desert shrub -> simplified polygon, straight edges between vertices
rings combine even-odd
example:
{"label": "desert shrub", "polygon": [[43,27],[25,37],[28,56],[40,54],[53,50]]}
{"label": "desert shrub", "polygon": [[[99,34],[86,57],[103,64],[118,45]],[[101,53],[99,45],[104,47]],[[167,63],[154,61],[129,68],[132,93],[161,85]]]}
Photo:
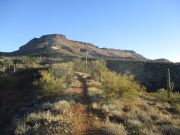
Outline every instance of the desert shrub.
{"label": "desert shrub", "polygon": [[39,68],[42,63],[43,63],[44,59],[45,58],[39,57],[34,57],[23,56],[19,57],[6,57],[1,60],[0,65],[1,65],[3,70],[6,71],[13,71],[13,67],[15,67],[16,70],[22,69],[33,68]]}
{"label": "desert shrub", "polygon": [[135,97],[138,93],[139,91],[143,90],[143,89],[139,83],[134,80],[134,76],[128,73],[122,74],[118,74],[115,72],[109,70],[106,66],[106,62],[102,60],[99,60],[91,62],[90,71],[90,73],[93,79],[100,81],[102,84],[102,88],[104,91],[103,96],[106,97],[112,98],[116,98],[124,96],[131,97]]}
{"label": "desert shrub", "polygon": [[17,64],[15,65],[16,71],[20,70],[33,69],[39,68],[41,66],[37,63],[34,62],[30,64]]}
{"label": "desert shrub", "polygon": [[[96,61],[87,61],[87,73],[91,75],[92,78],[93,76],[93,79],[98,79],[99,75],[99,72],[102,70],[101,67],[105,67],[103,63],[104,62],[106,61],[101,62],[103,61],[102,60],[98,60]],[[79,72],[84,72],[85,74],[86,70],[86,62],[83,60],[79,59],[75,59],[73,60],[74,66],[73,65],[74,71]]]}
{"label": "desert shrub", "polygon": [[168,99],[167,92],[165,89],[160,89],[156,92],[150,94],[156,98],[156,100],[157,100],[161,102],[168,102],[174,104],[178,103],[179,105],[180,101],[180,93],[178,92],[170,92],[170,96],[171,95]]}
{"label": "desert shrub", "polygon": [[65,82],[67,87],[72,83],[73,79],[73,73],[74,71],[73,66],[74,66],[72,62],[67,62],[69,63],[54,64],[52,65],[50,69],[53,75],[58,78],[63,78],[64,80],[64,84]]}
{"label": "desert shrub", "polygon": [[59,101],[53,103],[47,102],[41,105],[37,112],[36,111],[29,113],[28,113],[23,116],[14,119],[12,126],[12,127],[9,128],[14,130],[12,130],[13,133],[11,134],[20,135],[34,135],[54,134],[58,134],[67,135],[72,134],[73,127],[74,125],[74,121],[72,116],[72,112],[68,108],[72,105],[67,102],[68,101],[63,100],[59,100]]}
{"label": "desert shrub", "polygon": [[65,89],[69,87],[71,84],[73,80],[73,63],[70,62],[68,63],[54,64],[49,67],[49,71],[41,71],[40,74],[40,79],[35,81],[34,84],[39,87],[42,91],[42,94],[45,96],[62,95],[64,93]]}
{"label": "desert shrub", "polygon": [[15,135],[35,134],[57,134],[57,133],[65,135],[71,134],[73,126],[73,123],[71,114],[67,112],[65,112],[62,114],[55,115],[53,114],[49,111],[45,111],[45,112],[32,113],[24,117],[22,120],[18,121],[14,132]]}
{"label": "desert shrub", "polygon": [[4,57],[0,59],[0,71],[5,72],[10,71],[14,71],[12,70],[13,64],[13,62],[11,57]]}
{"label": "desert shrub", "polygon": [[135,120],[132,120],[132,121],[126,124],[126,128],[129,134],[132,135],[163,135],[158,130],[157,128],[152,126],[150,127],[147,125],[143,123],[139,122]]}
{"label": "desert shrub", "polygon": [[73,67],[74,71],[79,72],[86,72],[85,69],[85,62],[79,59],[75,59],[73,60],[74,66]]}
{"label": "desert shrub", "polygon": [[65,87],[64,83],[64,79],[60,78],[56,78],[53,74],[47,71],[41,71],[40,73],[41,77],[40,79],[35,81],[34,84],[40,88],[41,90],[42,95],[45,96],[51,96],[60,95],[64,93]]}
{"label": "desert shrub", "polygon": [[90,73],[93,79],[98,81],[101,82],[101,78],[104,71],[105,72],[108,70],[106,66],[106,61],[102,60],[99,60],[91,62],[90,67],[89,65],[89,70],[88,70]]}
{"label": "desert shrub", "polygon": [[22,70],[28,68],[23,64],[16,64],[16,70]]}
{"label": "desert shrub", "polygon": [[19,121],[17,128],[16,126],[15,134],[18,135],[22,135],[27,134],[30,128],[30,127],[23,122],[20,123]]}
{"label": "desert shrub", "polygon": [[98,101],[103,91],[100,89],[98,89],[94,87],[89,87],[87,91],[87,95],[91,98],[92,101]]}
{"label": "desert shrub", "polygon": [[95,80],[91,81],[88,81],[87,83],[88,87],[93,87],[98,89],[99,88],[100,90],[101,86],[101,83],[97,81],[93,81]]}
{"label": "desert shrub", "polygon": [[129,134],[134,135],[144,135],[143,131],[142,130],[144,127],[141,126],[136,124],[130,123],[128,123],[128,125],[126,127],[128,131]]}
{"label": "desert shrub", "polygon": [[122,124],[115,124],[108,121],[108,122],[105,123],[105,128],[104,126],[103,130],[106,134],[121,135],[127,135],[128,133],[125,128]]}
{"label": "desert shrub", "polygon": [[7,67],[8,67],[8,66],[13,64],[12,59],[13,58],[8,57],[4,57],[2,60],[2,66]]}
{"label": "desert shrub", "polygon": [[63,101],[59,101],[53,104],[52,109],[56,111],[64,111],[65,109],[65,111],[69,109],[70,108],[70,104],[65,100],[61,100]]}
{"label": "desert shrub", "polygon": [[32,63],[39,64],[43,63],[45,60],[46,59],[42,57],[38,57],[26,56],[23,56],[19,57],[13,57],[12,60],[14,64],[20,64],[31,65]]}
{"label": "desert shrub", "polygon": [[179,114],[180,116],[180,102],[179,104],[177,103],[175,104],[174,104],[171,110],[172,111],[175,113]]}
{"label": "desert shrub", "polygon": [[123,74],[123,75],[115,73],[116,72],[107,71],[102,74],[102,87],[104,91],[105,96],[111,97],[114,98],[123,97],[121,96],[130,97],[135,97],[137,96],[139,91],[142,91],[142,88],[140,84],[135,81],[133,76],[129,74]]}
{"label": "desert shrub", "polygon": [[176,104],[175,107],[176,112],[179,114],[180,114],[180,104]]}
{"label": "desert shrub", "polygon": [[150,94],[153,95],[155,97],[156,97],[160,98],[164,100],[167,99],[167,93],[165,89],[159,89],[157,92],[153,93]]}

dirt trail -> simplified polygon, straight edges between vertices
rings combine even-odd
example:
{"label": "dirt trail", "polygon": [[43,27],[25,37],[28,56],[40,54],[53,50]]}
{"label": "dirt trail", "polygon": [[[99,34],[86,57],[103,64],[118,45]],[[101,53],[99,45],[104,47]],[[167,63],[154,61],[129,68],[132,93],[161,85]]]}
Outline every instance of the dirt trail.
{"label": "dirt trail", "polygon": [[77,96],[79,96],[80,101],[76,102],[76,104],[72,107],[74,115],[75,121],[75,125],[73,134],[76,135],[101,135],[103,134],[101,130],[101,120],[91,113],[91,101],[87,94],[87,90],[88,86],[87,85],[87,81],[81,74],[77,74],[78,80],[80,84],[79,87],[72,87],[73,93]]}

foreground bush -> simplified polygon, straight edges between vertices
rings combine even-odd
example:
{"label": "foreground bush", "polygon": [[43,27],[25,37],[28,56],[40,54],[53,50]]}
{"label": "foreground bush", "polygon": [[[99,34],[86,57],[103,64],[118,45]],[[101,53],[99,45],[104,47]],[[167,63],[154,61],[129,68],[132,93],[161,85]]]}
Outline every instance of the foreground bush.
{"label": "foreground bush", "polygon": [[103,130],[106,134],[110,134],[111,135],[111,134],[116,135],[128,135],[128,133],[125,128],[122,124],[115,124],[108,121],[108,122],[105,123],[105,128],[104,126]]}
{"label": "foreground bush", "polygon": [[51,96],[60,95],[64,93],[65,88],[64,79],[60,78],[56,78],[54,75],[47,71],[43,71],[40,73],[41,77],[40,79],[34,82],[34,84],[38,86],[41,90],[42,95],[45,96]]}
{"label": "foreground bush", "polygon": [[40,79],[37,80],[33,83],[41,89],[42,95],[47,97],[48,96],[55,96],[64,94],[66,88],[67,88],[71,85],[73,78],[73,63],[64,63],[60,64],[54,64],[50,66],[48,71],[41,71],[40,74]]}
{"label": "foreground bush", "polygon": [[121,75],[114,72],[107,71],[102,74],[102,85],[104,92],[105,96],[107,96],[113,98],[125,96],[128,97],[134,97],[138,95],[138,92],[142,90],[141,85],[139,84],[135,81],[134,80],[133,76],[129,74],[125,74]]}
{"label": "foreground bush", "polygon": [[71,83],[72,83],[73,79],[73,74],[74,70],[73,68],[74,64],[71,62],[67,62],[69,63],[54,64],[52,65],[50,71],[51,69],[51,74],[52,72],[54,76],[58,78],[62,78],[64,79],[64,83],[66,83],[66,85],[68,88]]}
{"label": "foreground bush", "polygon": [[116,98],[124,96],[129,97],[135,97],[139,94],[137,93],[143,90],[143,88],[139,83],[134,80],[134,76],[128,73],[124,74],[118,74],[115,72],[110,71],[106,66],[106,62],[101,60],[99,61],[92,62],[91,73],[92,77],[96,80],[98,80],[102,83],[103,95],[105,97],[112,98]]}
{"label": "foreground bush", "polygon": [[102,76],[102,75],[108,71],[108,68],[106,66],[106,61],[102,60],[98,60],[93,62],[92,62],[89,70],[91,75],[94,80],[101,82]]}
{"label": "foreground bush", "polygon": [[57,101],[59,102],[51,103],[46,103],[40,108],[39,112],[33,112],[26,115],[17,121],[15,121],[14,133],[16,135],[55,135],[59,134],[66,135],[72,134],[73,124],[73,120],[71,110],[70,112],[69,108],[71,105],[66,101]]}

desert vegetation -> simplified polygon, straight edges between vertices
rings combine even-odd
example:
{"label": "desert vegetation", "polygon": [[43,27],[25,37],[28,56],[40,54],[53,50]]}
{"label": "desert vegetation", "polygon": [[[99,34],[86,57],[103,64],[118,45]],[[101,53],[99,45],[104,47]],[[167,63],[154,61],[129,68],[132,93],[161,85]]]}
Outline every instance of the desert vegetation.
{"label": "desert vegetation", "polygon": [[28,134],[71,134],[73,126],[73,116],[71,111],[70,108],[71,105],[67,101],[63,100],[59,100],[59,101],[53,103],[45,102],[44,104],[40,105],[37,111],[38,112],[33,112],[26,115],[24,117],[17,120],[14,125],[15,126],[14,129],[15,134],[21,135]]}
{"label": "desert vegetation", "polygon": [[34,86],[35,85],[40,89],[43,96],[49,96],[60,95],[64,93],[65,89],[67,89],[70,85],[72,83],[73,77],[73,64],[71,63],[64,63],[60,64],[54,64],[49,67],[48,66],[48,71],[40,71],[40,78],[34,82]]}
{"label": "desert vegetation", "polygon": [[[180,96],[179,92],[171,91],[170,92],[165,88],[149,93],[143,85],[136,81],[135,76],[127,72],[120,74],[107,68],[107,64],[105,60],[94,60],[86,62],[79,59],[75,59],[69,62],[65,61],[61,61],[53,63],[48,63],[48,58],[38,57],[2,57],[0,60],[0,89],[1,93],[0,98],[1,103],[0,112],[0,134],[7,134],[23,135],[36,134],[40,135],[49,134],[61,134],[65,135],[83,133],[115,135],[177,135],[180,131]],[[87,66],[87,74],[86,71],[86,64]]]}

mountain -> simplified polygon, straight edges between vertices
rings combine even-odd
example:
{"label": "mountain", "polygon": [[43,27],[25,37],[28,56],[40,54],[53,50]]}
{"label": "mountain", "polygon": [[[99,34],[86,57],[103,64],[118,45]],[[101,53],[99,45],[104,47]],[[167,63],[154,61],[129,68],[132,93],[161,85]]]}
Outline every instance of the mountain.
{"label": "mountain", "polygon": [[155,62],[161,62],[166,63],[170,63],[172,62],[167,59],[161,58],[160,59],[156,59],[152,61]]}
{"label": "mountain", "polygon": [[139,60],[143,61],[148,59],[137,53],[131,50],[110,49],[106,48],[100,48],[90,43],[83,42],[70,40],[65,37],[64,35],[58,34],[49,34],[51,35],[46,35],[42,36],[39,38],[34,38],[31,40],[26,44],[20,47],[19,50],[12,52],[8,53],[0,52],[0,55],[11,56],[23,55],[27,56],[40,56],[44,55],[49,57],[60,56],[58,57],[64,56],[83,57],[84,57],[85,52],[87,52],[89,57],[94,58],[101,58],[120,59],[124,59]]}

